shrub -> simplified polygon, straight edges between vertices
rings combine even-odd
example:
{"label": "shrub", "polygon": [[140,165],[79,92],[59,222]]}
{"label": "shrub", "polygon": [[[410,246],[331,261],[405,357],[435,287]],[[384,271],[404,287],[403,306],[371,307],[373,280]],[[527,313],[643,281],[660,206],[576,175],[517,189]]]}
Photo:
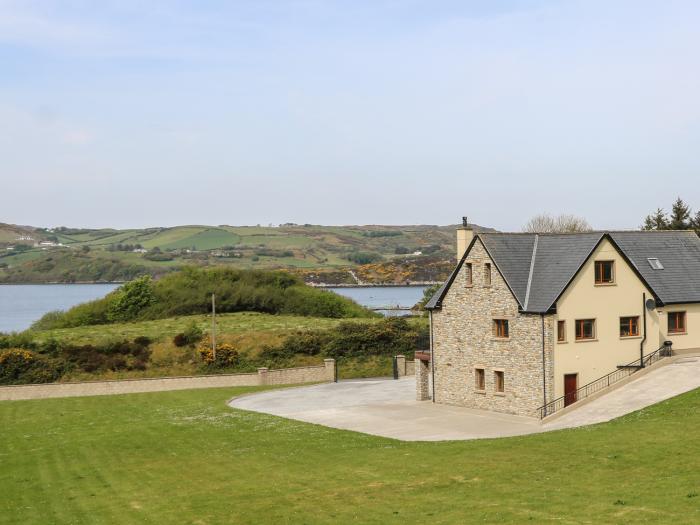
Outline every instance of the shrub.
{"label": "shrub", "polygon": [[375,356],[391,356],[399,354],[410,355],[413,351],[422,349],[428,337],[426,328],[413,326],[402,318],[389,318],[376,323],[344,322],[332,329],[309,331],[299,331],[289,336],[281,343],[275,346],[264,347],[259,357],[264,364],[271,366],[291,361],[296,354],[330,357],[341,359],[355,357],[364,358]]}
{"label": "shrub", "polygon": [[0,353],[0,381],[6,383],[14,381],[21,377],[25,372],[31,368],[35,361],[35,356],[33,352],[24,349],[16,348],[11,348]]}
{"label": "shrub", "polygon": [[72,367],[89,373],[94,372],[128,370],[144,370],[147,366],[151,352],[148,346],[128,341],[115,341],[100,347],[92,345],[69,345],[64,348],[62,354],[67,361]]}
{"label": "shrub", "polygon": [[12,348],[0,352],[0,384],[14,384],[43,383],[55,381],[62,375],[64,363],[60,360],[49,358],[28,350],[20,348]]}
{"label": "shrub", "polygon": [[221,343],[216,345],[216,355],[214,358],[211,341],[207,339],[202,341],[197,349],[200,357],[206,365],[215,368],[227,368],[234,367],[240,363],[241,357],[238,351],[231,345],[227,343]]}
{"label": "shrub", "polygon": [[361,265],[368,264],[382,260],[384,258],[379,254],[375,253],[363,252],[351,252],[347,257],[348,260],[357,264]]}
{"label": "shrub", "polygon": [[173,344],[178,347],[183,347],[189,345],[193,345],[200,341],[203,336],[203,332],[201,328],[196,324],[193,320],[186,328],[184,332],[177,334],[173,339]]}

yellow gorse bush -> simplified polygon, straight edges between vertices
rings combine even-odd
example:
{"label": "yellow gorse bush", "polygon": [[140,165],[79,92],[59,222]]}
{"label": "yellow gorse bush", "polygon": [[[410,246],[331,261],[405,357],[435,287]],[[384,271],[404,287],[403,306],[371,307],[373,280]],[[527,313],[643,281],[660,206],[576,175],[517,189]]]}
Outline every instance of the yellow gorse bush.
{"label": "yellow gorse bush", "polygon": [[214,357],[210,338],[206,337],[201,341],[197,347],[197,351],[203,362],[209,365],[230,366],[235,365],[239,359],[239,354],[232,344],[224,343],[218,343],[216,347],[216,360]]}
{"label": "yellow gorse bush", "polygon": [[11,348],[0,352],[0,367],[10,362],[16,363],[17,362],[23,362],[28,363],[34,361],[34,355],[29,351],[24,349],[16,348]]}

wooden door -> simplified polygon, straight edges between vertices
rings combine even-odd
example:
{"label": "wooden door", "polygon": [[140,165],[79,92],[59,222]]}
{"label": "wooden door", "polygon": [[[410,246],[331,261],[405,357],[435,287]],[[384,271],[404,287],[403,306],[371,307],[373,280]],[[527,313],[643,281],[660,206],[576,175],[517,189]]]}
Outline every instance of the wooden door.
{"label": "wooden door", "polygon": [[567,406],[573,403],[577,400],[577,394],[576,392],[578,387],[577,374],[565,374],[564,379],[564,391],[565,397],[564,402],[564,406]]}

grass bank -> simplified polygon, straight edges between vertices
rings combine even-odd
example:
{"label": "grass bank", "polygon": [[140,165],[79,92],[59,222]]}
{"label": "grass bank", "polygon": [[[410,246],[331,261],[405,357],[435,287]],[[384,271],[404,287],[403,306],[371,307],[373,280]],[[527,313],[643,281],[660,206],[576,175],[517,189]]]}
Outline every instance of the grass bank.
{"label": "grass bank", "polygon": [[695,391],[603,425],[508,439],[436,443],[406,443],[227,408],[226,401],[232,396],[254,390],[239,388],[0,403],[0,463],[0,523],[14,524],[173,523],[221,524],[226,523],[431,523],[696,523],[700,521],[700,391]]}
{"label": "grass bank", "polygon": [[[31,330],[22,335],[28,344],[18,341],[10,346],[27,347],[35,346],[94,345],[98,351],[111,343],[122,341],[132,341],[144,337],[150,340],[148,360],[144,368],[97,369],[87,372],[77,367],[71,368],[61,377],[61,381],[72,381],[193,375],[217,372],[208,368],[204,368],[194,346],[176,346],[174,338],[194,326],[198,327],[206,337],[211,329],[211,317],[206,315],[192,315],[147,321],[84,326],[46,330]],[[340,329],[339,325],[348,320],[287,315],[275,315],[252,312],[241,312],[217,315],[217,341],[232,346],[247,363],[259,361],[264,350],[284,343],[289,338],[305,332]],[[381,351],[381,355],[352,355],[346,357],[334,354],[329,357],[339,358],[339,376],[343,378],[389,376],[392,369],[390,352],[386,349]],[[298,351],[273,358],[271,362],[262,362],[259,366],[288,367],[312,365],[322,363],[324,355],[310,354],[305,347],[306,339],[302,339],[298,344]],[[362,326],[383,326],[387,321],[383,318],[369,318],[351,321]],[[425,318],[413,318],[408,321],[409,328],[427,330]],[[252,370],[245,368],[238,370],[224,370],[228,372],[244,372]],[[386,332],[396,340],[401,334]],[[377,344],[389,344],[380,338],[376,340]],[[350,343],[361,344],[350,335]]]}

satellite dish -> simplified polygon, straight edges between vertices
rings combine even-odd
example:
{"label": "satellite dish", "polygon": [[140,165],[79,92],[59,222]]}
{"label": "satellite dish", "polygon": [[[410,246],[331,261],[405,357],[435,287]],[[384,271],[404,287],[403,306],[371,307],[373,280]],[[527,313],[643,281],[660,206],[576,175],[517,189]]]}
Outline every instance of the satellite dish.
{"label": "satellite dish", "polygon": [[654,310],[656,306],[656,304],[655,300],[650,298],[651,299],[646,300],[645,305],[648,310]]}

